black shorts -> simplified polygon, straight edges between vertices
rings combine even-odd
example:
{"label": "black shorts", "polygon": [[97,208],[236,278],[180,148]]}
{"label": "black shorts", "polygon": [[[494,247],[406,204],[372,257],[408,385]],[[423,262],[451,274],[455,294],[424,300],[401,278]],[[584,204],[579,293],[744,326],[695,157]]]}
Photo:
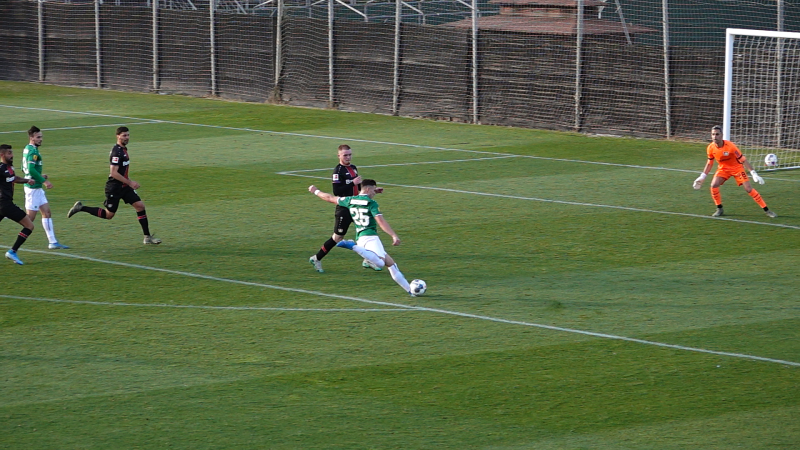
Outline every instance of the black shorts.
{"label": "black shorts", "polygon": [[106,196],[104,203],[105,208],[109,211],[115,213],[118,208],[120,200],[125,202],[127,204],[132,204],[142,199],[137,194],[130,186],[124,185],[121,189],[118,185],[106,184],[105,192]]}
{"label": "black shorts", "polygon": [[353,221],[348,208],[337,205],[335,212],[335,217],[334,234],[342,236],[346,234],[348,230],[350,225]]}
{"label": "black shorts", "polygon": [[14,204],[10,202],[0,202],[0,220],[6,217],[17,222],[19,222],[24,219],[27,215],[24,211]]}

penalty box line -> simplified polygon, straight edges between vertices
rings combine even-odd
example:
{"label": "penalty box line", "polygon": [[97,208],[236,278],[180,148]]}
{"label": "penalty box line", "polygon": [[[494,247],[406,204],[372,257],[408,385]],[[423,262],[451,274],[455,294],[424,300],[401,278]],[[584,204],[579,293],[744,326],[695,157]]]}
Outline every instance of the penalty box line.
{"label": "penalty box line", "polygon": [[[381,186],[390,186],[406,188],[438,191],[462,194],[519,200],[533,201],[547,203],[587,207],[613,209],[634,212],[668,215],[703,219],[710,220],[720,220],[738,223],[768,226],[796,230],[800,230],[800,226],[796,226],[778,223],[763,222],[725,217],[713,217],[709,215],[704,215],[678,212],[655,210],[648,209],[613,205],[598,204],[560,200],[492,193],[445,188],[429,186],[409,185],[381,182]],[[297,173],[298,171],[290,171],[286,172],[277,172],[282,175],[329,180],[329,177],[322,177]]]}
{"label": "penalty box line", "polygon": [[800,367],[800,362],[796,362],[739,353],[718,351],[659,342],[603,333],[500,318],[456,311],[372,300],[362,298],[280,286],[213,276],[143,265],[101,259],[67,253],[36,250],[24,250],[27,252],[68,258],[158,272],[214,281],[271,289],[346,300],[401,309],[432,312],[437,314],[454,316],[505,324],[529,327],[606,339],[614,340],[691,352],[780,364],[789,366]]}

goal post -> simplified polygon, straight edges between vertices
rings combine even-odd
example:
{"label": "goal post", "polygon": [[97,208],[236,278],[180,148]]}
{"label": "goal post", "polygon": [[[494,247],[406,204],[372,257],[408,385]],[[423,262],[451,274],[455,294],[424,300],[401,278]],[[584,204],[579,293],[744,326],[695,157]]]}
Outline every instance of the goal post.
{"label": "goal post", "polygon": [[[736,143],[754,167],[763,170],[774,170],[800,168],[800,33],[729,28],[726,33],[723,137]],[[777,166],[766,166],[765,157],[769,154],[776,154]]]}

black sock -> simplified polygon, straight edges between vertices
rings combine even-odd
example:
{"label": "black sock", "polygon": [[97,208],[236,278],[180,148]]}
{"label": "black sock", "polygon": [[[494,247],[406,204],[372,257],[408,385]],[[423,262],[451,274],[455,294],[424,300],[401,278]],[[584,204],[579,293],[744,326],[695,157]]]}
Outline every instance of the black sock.
{"label": "black sock", "polygon": [[86,212],[92,215],[105,219],[107,218],[105,209],[97,207],[94,207],[82,206],[81,210],[82,212]]}
{"label": "black sock", "polygon": [[316,255],[317,260],[321,260],[331,249],[335,247],[337,243],[331,238],[329,238],[323,245]]}
{"label": "black sock", "polygon": [[137,212],[138,218],[138,220],[142,228],[143,232],[144,235],[149,236],[150,234],[149,226],[147,217],[146,212],[147,211],[143,209],[143,210]]}
{"label": "black sock", "polygon": [[32,230],[27,228],[23,228],[21,232],[20,232],[14,245],[11,249],[15,252],[22,246],[29,236],[31,234]]}

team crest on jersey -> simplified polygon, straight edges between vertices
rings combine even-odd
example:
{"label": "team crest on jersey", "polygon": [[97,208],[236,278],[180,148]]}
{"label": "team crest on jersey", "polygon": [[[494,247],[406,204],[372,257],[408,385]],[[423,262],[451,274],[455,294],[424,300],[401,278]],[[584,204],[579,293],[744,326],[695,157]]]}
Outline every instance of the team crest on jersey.
{"label": "team crest on jersey", "polygon": [[723,152],[723,156],[729,156],[729,152]]}
{"label": "team crest on jersey", "polygon": [[332,181],[334,182],[338,182],[339,181],[339,177],[338,173],[334,173],[332,177]]}
{"label": "team crest on jersey", "polygon": [[38,155],[33,155],[33,158],[31,158],[35,161],[39,160],[38,159]]}
{"label": "team crest on jersey", "polygon": [[119,163],[119,157],[115,157],[117,156],[113,157],[112,156],[111,162],[115,164]]}

